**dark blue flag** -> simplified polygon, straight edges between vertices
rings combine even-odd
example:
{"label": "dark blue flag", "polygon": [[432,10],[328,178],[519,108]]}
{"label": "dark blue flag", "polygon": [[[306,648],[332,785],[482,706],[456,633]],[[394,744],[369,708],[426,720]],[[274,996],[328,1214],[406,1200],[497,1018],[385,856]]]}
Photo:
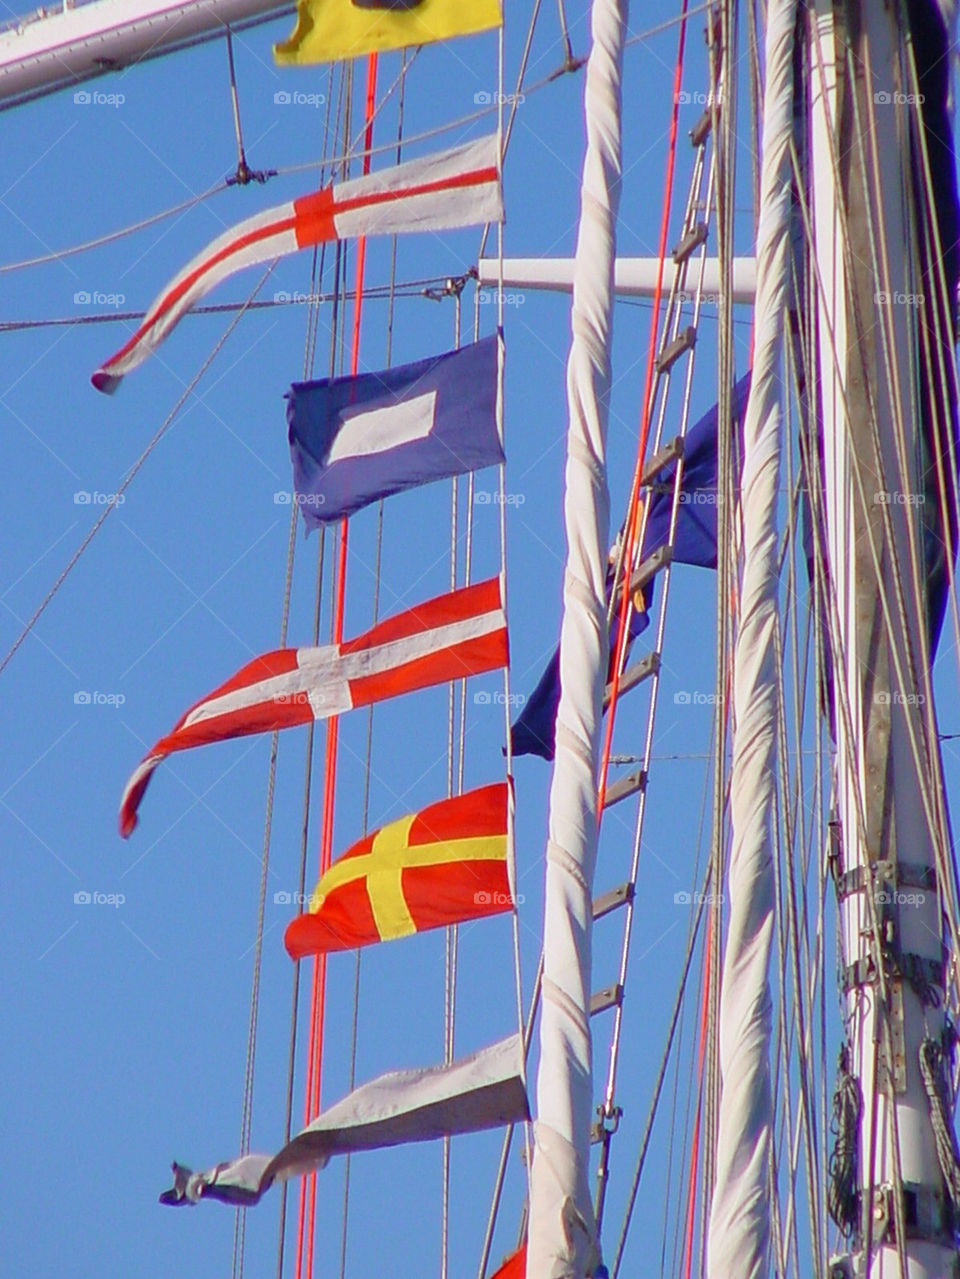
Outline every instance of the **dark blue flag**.
{"label": "dark blue flag", "polygon": [[[681,487],[673,545],[672,561],[712,568],[717,565],[717,518],[719,502],[717,478],[717,426],[718,410],[716,405],[689,430],[685,438]],[[555,748],[555,721],[560,698],[559,647],[510,731],[513,755],[535,754],[552,761]],[[668,542],[676,468],[674,460],[652,480],[641,561]],[[627,649],[647,627],[654,583],[650,580],[644,591],[643,607],[634,607],[629,625]],[[739,429],[749,392],[750,377],[748,373],[734,386],[732,408],[735,440],[739,439]],[[615,657],[618,614],[611,629],[611,665]],[[612,567],[607,580],[607,597],[609,601],[612,584]]]}
{"label": "dark blue flag", "polygon": [[374,501],[409,488],[480,469],[504,461],[496,420],[498,340],[494,335],[462,349],[378,373],[293,384],[288,395],[287,420],[297,502],[309,528],[348,516]]}

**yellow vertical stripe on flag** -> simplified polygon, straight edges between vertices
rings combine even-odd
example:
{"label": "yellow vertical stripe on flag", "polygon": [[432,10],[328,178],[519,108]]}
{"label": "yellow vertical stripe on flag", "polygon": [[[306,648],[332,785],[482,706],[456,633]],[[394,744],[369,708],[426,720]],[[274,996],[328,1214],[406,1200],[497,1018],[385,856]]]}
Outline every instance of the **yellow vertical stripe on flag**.
{"label": "yellow vertical stripe on flag", "polygon": [[370,856],[377,868],[368,873],[366,883],[369,902],[381,939],[399,938],[415,932],[416,928],[402,891],[402,872],[407,862],[409,832],[417,815],[410,815],[379,830],[372,843]]}
{"label": "yellow vertical stripe on flag", "polygon": [[449,39],[498,27],[502,23],[500,0],[419,0],[407,8],[365,8],[350,0],[298,0],[296,28],[288,40],[273,47],[276,63],[292,65],[326,62]]}

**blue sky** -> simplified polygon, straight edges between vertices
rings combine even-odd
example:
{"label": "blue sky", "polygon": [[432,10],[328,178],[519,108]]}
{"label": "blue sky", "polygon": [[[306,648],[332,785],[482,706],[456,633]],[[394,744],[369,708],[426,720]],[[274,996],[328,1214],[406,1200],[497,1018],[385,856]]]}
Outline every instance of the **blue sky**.
{"label": "blue sky", "polygon": [[[115,834],[122,784],[145,751],[193,701],[278,639],[290,508],[274,500],[291,487],[282,393],[303,371],[306,307],[284,306],[247,316],[3,676],[0,815],[6,871],[0,902],[5,1157],[0,1248],[7,1276],[220,1273],[229,1265],[234,1215],[216,1204],[175,1214],[156,1205],[172,1158],[200,1167],[237,1153],[269,748],[265,737],[189,753],[157,774],[129,844]],[[126,338],[127,324],[81,324],[4,335],[2,375],[2,647],[6,649],[226,326],[227,316],[188,317],[159,354],[107,399],[89,387],[89,373]],[[225,51],[221,42],[88,85],[123,102],[78,102],[67,92],[4,114],[0,208],[2,261],[15,262],[126,226],[209,188],[236,166]],[[713,690],[713,578],[700,569],[675,572],[630,978],[609,1217],[614,1243],[691,919],[673,893],[693,886],[699,861],[711,707],[673,703],[677,690]],[[507,533],[513,692],[529,693],[558,636],[563,549],[562,511],[568,299],[525,292],[506,308]],[[315,175],[305,172],[225,193],[144,232],[74,258],[4,276],[0,319],[83,318],[95,311],[144,308],[173,273],[228,224],[311,189]],[[573,253],[582,142],[582,75],[562,77],[521,104],[505,174],[508,255]],[[306,735],[299,729],[281,737],[270,864],[253,1131],[254,1148],[275,1149],[283,1126],[292,967],[281,945],[299,860]],[[353,1161],[347,1274],[420,1275],[439,1271],[440,1149],[424,1147],[372,1154]],[[436,933],[364,952],[356,1077],[442,1059],[444,939]],[[659,224],[676,29],[627,50],[621,252],[653,253]],[[237,39],[236,62],[248,159],[256,169],[299,165],[322,157],[323,106],[275,100],[276,93],[329,94],[328,70],[277,71],[269,54],[282,22]],[[446,690],[433,690],[376,709],[369,820],[378,825],[446,794]],[[388,614],[447,589],[450,489],[444,484],[391,499],[386,508],[380,607]],[[470,113],[496,86],[496,38],[484,35],[422,52],[408,78],[405,130],[408,137]],[[456,1044],[465,1053],[515,1028],[510,922],[502,917],[462,930]],[[525,997],[530,990],[540,937],[548,767],[535,758],[516,761],[518,878]],[[649,315],[645,306],[618,305],[610,463],[614,521],[623,513],[635,448]],[[492,1133],[454,1143],[450,1275],[475,1274],[501,1135]],[[413,296],[396,304],[393,362],[422,358],[453,346],[454,305]],[[329,968],[324,1101],[347,1091],[354,958],[340,956]],[[501,688],[492,676],[469,687],[465,786],[500,778],[503,714],[473,696]],[[367,716],[343,719],[334,850],[360,835]],[[459,275],[477,259],[475,230],[400,242],[398,280]],[[371,509],[351,521],[346,633],[363,630],[371,619],[376,519]],[[669,1141],[662,1125],[633,1230],[634,1273],[662,1232]],[[320,1176],[317,1274],[338,1273],[343,1164]],[[289,636],[292,643],[310,642],[317,537],[298,541]],[[596,888],[620,884],[629,861],[633,814],[625,804],[606,822]],[[248,1274],[274,1272],[277,1195],[248,1215]],[[494,573],[500,560],[495,507],[481,502],[475,508],[474,578]],[[555,8],[544,5],[527,82],[539,81],[563,61]],[[514,1153],[494,1256],[511,1248],[522,1208],[522,1167]],[[370,300],[364,310],[361,367],[384,365],[386,304]],[[706,317],[692,407],[694,419],[713,402],[712,320]],[[281,262],[263,293],[310,291],[310,256]],[[615,750],[639,753],[646,705],[641,694],[619,717]],[[531,6],[508,4],[507,87],[512,89]],[[597,928],[595,987],[613,982],[619,924]],[[702,107],[683,105],[674,240],[692,158],[685,136]],[[699,17],[688,36],[690,95],[706,89]],[[370,243],[367,284],[387,283],[390,245]],[[567,5],[574,51],[588,52],[585,4]],[[327,373],[331,308],[321,308],[315,375]],[[674,14],[660,2],[636,9],[634,32]],[[233,278],[210,301],[245,299],[256,276]],[[415,155],[488,129],[481,123],[412,150]],[[309,832],[312,880],[320,829],[319,798]],[[596,1022],[598,1060],[604,1061],[610,1020]],[[382,60],[381,87],[398,73],[396,55]],[[479,307],[481,333],[493,330],[495,306]],[[464,295],[465,334],[473,328],[472,285]],[[319,797],[323,754],[316,752],[312,777]],[[497,486],[491,471],[476,478],[479,493]],[[294,1116],[303,1106],[300,1052]],[[375,141],[394,136],[390,111]],[[78,904],[85,891],[115,900]],[[329,631],[326,583],[321,636]]]}

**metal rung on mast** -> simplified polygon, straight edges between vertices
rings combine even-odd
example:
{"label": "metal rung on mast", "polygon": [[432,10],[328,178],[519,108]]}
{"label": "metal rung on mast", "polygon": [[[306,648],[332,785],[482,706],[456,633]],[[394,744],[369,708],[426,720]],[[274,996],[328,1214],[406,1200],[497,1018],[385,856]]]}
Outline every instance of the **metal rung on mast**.
{"label": "metal rung on mast", "polygon": [[702,146],[710,134],[712,126],[712,109],[706,109],[690,131],[689,135],[693,146],[696,147]]}
{"label": "metal rung on mast", "polygon": [[640,488],[648,487],[653,483],[657,476],[669,463],[682,457],[684,452],[684,440],[683,436],[677,436],[670,443],[666,445],[648,459],[641,474],[639,485]]}
{"label": "metal rung on mast", "polygon": [[609,891],[594,899],[592,909],[592,917],[594,921],[598,920],[628,902],[633,900],[635,893],[635,885],[629,882]]}
{"label": "metal rung on mast", "polygon": [[669,544],[659,548],[640,564],[630,578],[629,587],[631,594],[644,588],[656,574],[668,566],[672,561],[673,548]]}
{"label": "metal rung on mast", "polygon": [[696,341],[696,329],[692,326],[687,326],[663,349],[658,357],[656,367],[659,374],[667,372],[683,353],[694,348]]}
{"label": "metal rung on mast", "polygon": [[621,1004],[623,996],[623,987],[619,982],[592,994],[590,1001],[590,1016],[595,1015]]}
{"label": "metal rung on mast", "polygon": [[606,790],[604,797],[604,809],[608,808],[645,788],[647,779],[646,770],[641,768],[621,778]]}
{"label": "metal rung on mast", "polygon": [[[658,672],[660,668],[660,652],[653,651],[625,671],[621,676],[618,688],[618,696],[626,693],[652,675]],[[612,681],[605,690],[604,707],[606,708],[611,699],[613,686]]]}
{"label": "metal rung on mast", "polygon": [[708,234],[708,229],[705,223],[697,223],[673,250],[672,257],[675,264],[680,265],[687,260],[694,251],[706,242]]}

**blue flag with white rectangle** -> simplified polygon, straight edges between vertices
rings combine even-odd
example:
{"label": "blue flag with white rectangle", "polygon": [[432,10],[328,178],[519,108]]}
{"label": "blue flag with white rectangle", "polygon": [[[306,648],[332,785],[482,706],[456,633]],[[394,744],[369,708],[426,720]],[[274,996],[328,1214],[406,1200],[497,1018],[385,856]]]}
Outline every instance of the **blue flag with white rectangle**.
{"label": "blue flag with white rectangle", "polygon": [[287,396],[287,420],[297,502],[309,529],[350,515],[377,500],[412,487],[481,469],[504,461],[496,418],[499,337],[491,336],[459,350],[376,373],[293,384]]}

